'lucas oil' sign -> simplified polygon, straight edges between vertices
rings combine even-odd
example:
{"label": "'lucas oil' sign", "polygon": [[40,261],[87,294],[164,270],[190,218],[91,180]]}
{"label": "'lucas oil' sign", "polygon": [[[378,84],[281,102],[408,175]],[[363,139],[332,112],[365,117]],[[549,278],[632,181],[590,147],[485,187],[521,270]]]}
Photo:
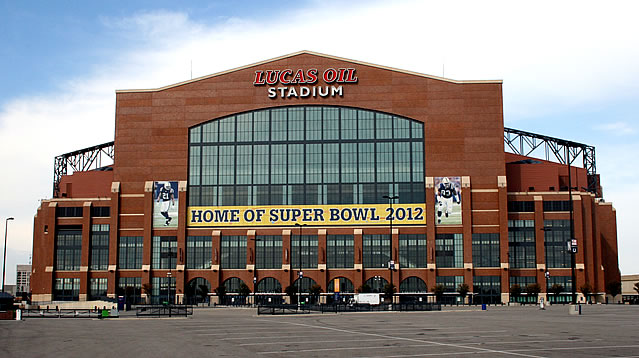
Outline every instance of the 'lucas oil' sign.
{"label": "'lucas oil' sign", "polygon": [[[354,68],[329,68],[320,73],[316,68],[312,68],[305,71],[301,69],[294,70],[290,69],[278,70],[255,71],[254,86],[269,86],[267,90],[268,97],[273,99],[278,98],[310,98],[343,96],[343,89],[342,84],[350,84],[357,83],[358,79]],[[325,85],[317,85],[321,79]]]}
{"label": "'lucas oil' sign", "polygon": [[425,225],[425,204],[421,204],[396,204],[391,208],[386,204],[375,204],[341,205],[337,206],[329,205],[301,206],[233,206],[199,207],[188,207],[188,226],[193,227],[272,226],[292,226],[298,223],[321,226],[346,225],[389,225],[392,218],[394,225]]}

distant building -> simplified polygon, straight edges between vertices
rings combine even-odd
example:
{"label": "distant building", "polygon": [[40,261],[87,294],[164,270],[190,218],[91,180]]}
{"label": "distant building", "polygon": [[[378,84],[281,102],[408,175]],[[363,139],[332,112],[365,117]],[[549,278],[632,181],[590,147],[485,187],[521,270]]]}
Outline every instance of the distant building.
{"label": "distant building", "polygon": [[636,283],[639,283],[639,274],[635,274],[633,275],[622,275],[621,280],[622,298],[623,302],[626,302],[634,304],[639,304],[639,294],[634,288]]}
{"label": "distant building", "polygon": [[17,296],[23,293],[30,293],[30,281],[32,269],[31,270],[31,265],[17,265],[16,282],[16,287],[15,292]]}
{"label": "distant building", "polygon": [[4,287],[4,292],[12,295],[15,296],[16,292],[16,285],[12,285],[6,284]]}

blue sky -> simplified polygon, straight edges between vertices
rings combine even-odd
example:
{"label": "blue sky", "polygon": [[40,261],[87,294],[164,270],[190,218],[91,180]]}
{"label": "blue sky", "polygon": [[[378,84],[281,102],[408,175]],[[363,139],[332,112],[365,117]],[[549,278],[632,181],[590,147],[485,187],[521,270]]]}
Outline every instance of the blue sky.
{"label": "blue sky", "polygon": [[504,123],[509,127],[594,145],[597,150],[597,170],[601,175],[605,198],[617,209],[620,266],[624,274],[639,273],[639,230],[631,224],[637,218],[632,204],[639,201],[639,188],[632,185],[639,175],[635,159],[639,141],[638,104],[639,100],[639,26],[635,18],[639,5],[632,1],[590,2],[586,1],[540,1],[533,4],[508,1],[392,1],[191,1],[186,5],[172,1],[110,1],[101,3],[73,1],[0,1],[0,67],[2,71],[0,90],[0,158],[6,169],[0,179],[1,186],[10,189],[0,206],[0,220],[12,215],[17,219],[10,223],[6,282],[15,282],[15,264],[27,262],[32,243],[33,217],[41,199],[50,198],[54,156],[62,153],[113,140],[115,89],[155,88],[189,79],[214,73],[304,49],[458,80],[503,79]]}

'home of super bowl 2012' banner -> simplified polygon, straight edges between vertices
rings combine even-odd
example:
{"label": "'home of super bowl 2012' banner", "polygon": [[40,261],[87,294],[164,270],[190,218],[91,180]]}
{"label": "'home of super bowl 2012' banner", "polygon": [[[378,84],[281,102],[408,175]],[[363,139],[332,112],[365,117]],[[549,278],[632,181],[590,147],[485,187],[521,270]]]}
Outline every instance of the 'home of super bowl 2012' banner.
{"label": "'home of super bowl 2012' banner", "polygon": [[418,204],[393,204],[392,211],[388,204],[328,205],[298,206],[242,206],[188,207],[187,212],[188,226],[193,227],[266,226],[291,226],[297,223],[313,225],[389,225],[392,217],[393,225],[425,225],[425,203]]}

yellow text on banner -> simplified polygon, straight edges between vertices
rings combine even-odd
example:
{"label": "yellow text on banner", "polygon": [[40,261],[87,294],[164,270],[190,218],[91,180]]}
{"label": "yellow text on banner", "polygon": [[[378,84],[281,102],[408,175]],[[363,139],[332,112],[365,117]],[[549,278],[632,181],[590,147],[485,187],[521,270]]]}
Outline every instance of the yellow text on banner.
{"label": "yellow text on banner", "polygon": [[213,207],[203,206],[193,206],[187,208],[188,226],[193,227],[234,226],[289,226],[298,223],[310,225],[388,225],[392,217],[393,224],[402,225],[425,225],[425,203],[417,204],[394,204],[392,208],[387,204],[327,205],[297,206],[217,206]]}

